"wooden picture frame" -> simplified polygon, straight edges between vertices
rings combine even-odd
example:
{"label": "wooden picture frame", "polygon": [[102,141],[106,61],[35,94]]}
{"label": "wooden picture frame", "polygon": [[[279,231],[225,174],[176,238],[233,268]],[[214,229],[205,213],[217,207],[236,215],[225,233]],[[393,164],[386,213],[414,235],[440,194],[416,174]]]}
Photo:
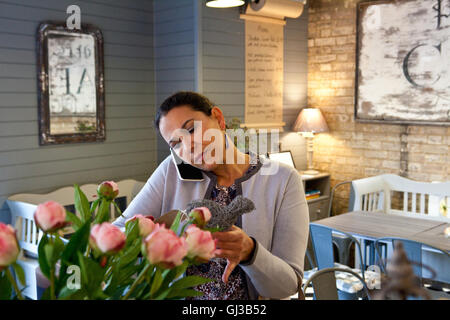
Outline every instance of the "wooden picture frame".
{"label": "wooden picture frame", "polygon": [[354,115],[355,121],[372,123],[450,126],[450,65],[446,57],[450,52],[450,42],[444,39],[450,39],[450,19],[446,17],[450,12],[450,6],[442,0],[425,1],[421,0],[383,1],[361,1],[357,7],[357,26],[355,100]]}
{"label": "wooden picture frame", "polygon": [[37,31],[37,64],[38,96],[39,145],[105,141],[105,102],[103,37],[99,28],[89,24],[82,24],[80,30],[68,30],[63,22],[46,21],[40,24]]}

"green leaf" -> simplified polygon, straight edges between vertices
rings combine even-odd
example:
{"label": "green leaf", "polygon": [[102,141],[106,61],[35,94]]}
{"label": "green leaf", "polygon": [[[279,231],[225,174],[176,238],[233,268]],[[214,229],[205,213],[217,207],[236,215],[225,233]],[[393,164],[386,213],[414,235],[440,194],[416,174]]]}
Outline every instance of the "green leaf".
{"label": "green leaf", "polygon": [[180,224],[182,212],[180,211],[178,211],[177,215],[174,220],[172,224],[170,229],[176,233],[176,235]]}
{"label": "green leaf", "polygon": [[131,277],[142,270],[142,266],[132,263],[127,266],[123,268],[121,268],[119,273],[118,274],[118,281],[119,283],[123,283],[124,281],[128,281],[133,282],[133,280]]}
{"label": "green leaf", "polygon": [[150,295],[153,296],[153,294],[157,292],[163,282],[164,278],[162,276],[161,272],[159,268],[157,268],[152,280],[152,283],[150,291]]}
{"label": "green leaf", "polygon": [[53,252],[52,263],[54,264],[60,259],[61,255],[65,248],[65,246],[63,242],[59,236],[57,235],[55,235],[54,240],[54,245]]}
{"label": "green leaf", "polygon": [[45,233],[42,237],[39,243],[38,248],[38,260],[40,269],[43,275],[50,279],[50,265],[47,260],[45,251],[44,249],[48,243],[48,234]]}
{"label": "green leaf", "polygon": [[49,243],[47,244],[46,244],[44,248],[45,256],[49,266],[51,267],[53,264],[53,245]]}
{"label": "green leaf", "polygon": [[125,249],[124,254],[118,259],[118,263],[121,267],[128,264],[136,259],[140,253],[141,239],[137,238],[128,248]]}
{"label": "green leaf", "polygon": [[95,200],[91,203],[90,211],[91,215],[91,217],[95,215],[94,214],[99,202],[99,199],[97,199]]}
{"label": "green leaf", "polygon": [[57,284],[57,290],[64,287],[69,276],[66,272],[68,266],[74,264],[79,264],[78,257],[78,252],[83,253],[86,251],[87,246],[89,237],[90,229],[90,222],[88,221],[79,229],[72,235],[68,243],[61,254],[61,264],[59,280]]}
{"label": "green leaf", "polygon": [[189,288],[195,287],[202,284],[208,283],[214,281],[213,279],[210,279],[198,276],[186,276],[175,282],[171,287],[173,291]]}
{"label": "green leaf", "polygon": [[95,261],[82,255],[81,252],[78,252],[83,286],[88,294],[90,299],[95,299],[98,295],[97,291],[101,286],[102,281],[103,281],[106,270],[103,268]]}
{"label": "green leaf", "polygon": [[178,278],[185,273],[186,270],[189,265],[189,262],[185,260],[184,262],[183,260],[183,264],[177,267],[176,268],[175,270],[177,271],[175,276],[174,279],[176,279]]}
{"label": "green leaf", "polygon": [[23,269],[22,266],[17,263],[13,263],[12,266],[14,270],[15,274],[17,278],[24,287],[26,284],[25,274]]}
{"label": "green leaf", "polygon": [[138,219],[136,219],[126,223],[126,228],[125,232],[126,238],[126,247],[135,241],[135,239],[139,238],[139,231],[140,233],[139,227],[139,223]]}
{"label": "green leaf", "polygon": [[88,242],[90,231],[90,224],[91,223],[87,222],[72,235],[68,243],[65,247],[62,253],[61,258],[66,261],[72,262],[76,261],[77,256],[76,252],[78,251],[84,253],[86,249]]}
{"label": "green leaf", "polygon": [[138,300],[145,299],[145,297],[150,295],[150,287],[148,283],[146,282],[142,282],[144,283],[139,284],[130,296],[129,299],[134,299]]}
{"label": "green leaf", "polygon": [[110,217],[110,201],[103,199],[102,199],[100,203],[100,206],[96,216],[94,220],[94,223],[98,224],[109,221]]}
{"label": "green leaf", "polygon": [[87,296],[87,294],[85,290],[83,289],[73,290],[75,289],[68,289],[66,286],[62,288],[59,295],[58,294],[58,299],[63,300],[84,300]]}
{"label": "green leaf", "polygon": [[182,299],[187,297],[191,297],[202,296],[203,294],[202,292],[194,290],[195,289],[182,289],[182,290],[175,291],[177,292],[172,291],[168,294],[166,298],[169,299]]}
{"label": "green leaf", "polygon": [[90,221],[91,217],[89,203],[86,196],[85,195],[79,187],[79,186],[75,184],[74,186],[75,190],[75,207],[76,209],[80,214],[82,222]]}
{"label": "green leaf", "polygon": [[205,228],[202,230],[207,231],[208,231],[212,233],[217,232],[223,231],[224,228],[222,228],[217,226],[215,227],[209,228]]}
{"label": "green leaf", "polygon": [[153,300],[162,300],[166,298],[170,292],[171,290],[171,288],[168,288],[164,290],[155,297],[154,296]]}
{"label": "green leaf", "polygon": [[12,286],[6,275],[6,273],[5,271],[1,271],[0,274],[0,289],[1,287],[0,294],[0,300],[11,300],[12,296]]}
{"label": "green leaf", "polygon": [[71,222],[74,229],[76,231],[83,225],[82,221],[74,214],[68,211],[66,211],[66,220],[69,222]]}
{"label": "green leaf", "polygon": [[40,299],[41,300],[51,300],[51,287],[49,286],[43,293]]}

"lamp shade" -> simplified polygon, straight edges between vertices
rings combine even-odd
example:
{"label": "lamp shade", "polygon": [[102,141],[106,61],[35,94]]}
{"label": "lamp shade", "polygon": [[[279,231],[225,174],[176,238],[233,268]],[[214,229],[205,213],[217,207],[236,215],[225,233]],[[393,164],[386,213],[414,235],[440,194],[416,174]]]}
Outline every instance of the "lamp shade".
{"label": "lamp shade", "polygon": [[294,132],[320,133],[329,131],[326,121],[320,109],[314,108],[304,108],[299,114],[293,127]]}
{"label": "lamp shade", "polygon": [[209,0],[211,1],[207,1],[206,6],[214,8],[227,8],[240,6],[246,3],[245,2],[244,0]]}

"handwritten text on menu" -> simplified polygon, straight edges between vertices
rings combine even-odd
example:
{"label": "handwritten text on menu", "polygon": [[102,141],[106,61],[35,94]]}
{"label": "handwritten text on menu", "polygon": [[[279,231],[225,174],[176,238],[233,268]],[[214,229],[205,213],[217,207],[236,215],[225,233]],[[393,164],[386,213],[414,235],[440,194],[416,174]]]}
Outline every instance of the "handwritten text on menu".
{"label": "handwritten text on menu", "polygon": [[246,21],[246,83],[246,93],[245,124],[257,123],[262,125],[269,124],[282,123],[283,87],[283,26],[264,22]]}

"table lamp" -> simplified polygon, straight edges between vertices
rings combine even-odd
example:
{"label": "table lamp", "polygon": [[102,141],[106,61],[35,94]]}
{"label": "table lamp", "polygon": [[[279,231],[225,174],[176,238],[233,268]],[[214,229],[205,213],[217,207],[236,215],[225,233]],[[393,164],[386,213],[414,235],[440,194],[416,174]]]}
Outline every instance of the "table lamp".
{"label": "table lamp", "polygon": [[307,144],[307,170],[303,172],[303,174],[310,175],[315,175],[319,173],[319,171],[313,169],[313,143],[314,133],[320,133],[329,131],[327,124],[323,115],[319,109],[315,108],[304,108],[299,114],[293,127],[293,130],[303,135],[306,140]]}

